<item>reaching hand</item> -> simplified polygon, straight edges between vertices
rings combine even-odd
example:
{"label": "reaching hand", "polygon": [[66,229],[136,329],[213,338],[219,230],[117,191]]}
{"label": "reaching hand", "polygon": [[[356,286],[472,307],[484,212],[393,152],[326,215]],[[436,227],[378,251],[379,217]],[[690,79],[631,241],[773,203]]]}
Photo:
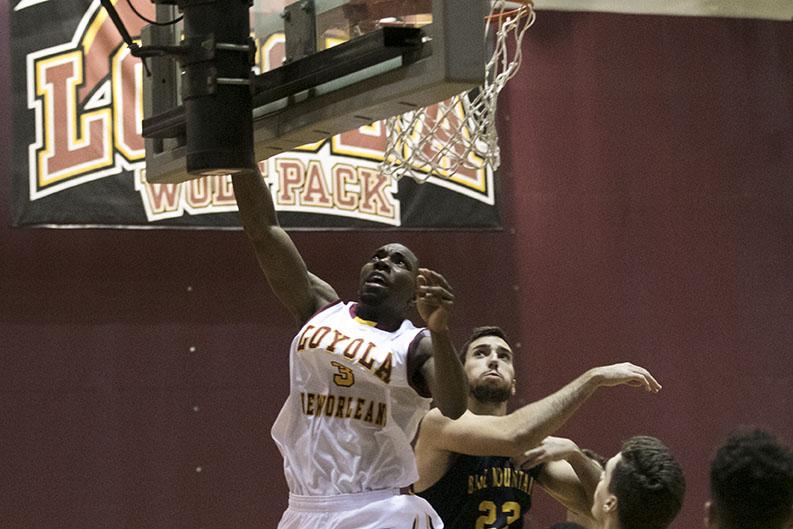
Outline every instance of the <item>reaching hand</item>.
{"label": "reaching hand", "polygon": [[650,373],[645,369],[628,362],[595,368],[593,372],[599,386],[610,387],[621,385],[627,385],[637,387],[643,387],[650,392],[657,393],[662,387]]}
{"label": "reaching hand", "polygon": [[454,296],[448,283],[443,276],[427,268],[419,268],[419,274],[417,279],[416,302],[417,308],[428,329],[433,332],[445,332],[448,328],[448,320],[454,301]]}
{"label": "reaching hand", "polygon": [[544,463],[566,459],[575,453],[579,451],[579,447],[571,439],[549,436],[542,441],[540,445],[525,452],[520,463],[522,468],[531,468]]}

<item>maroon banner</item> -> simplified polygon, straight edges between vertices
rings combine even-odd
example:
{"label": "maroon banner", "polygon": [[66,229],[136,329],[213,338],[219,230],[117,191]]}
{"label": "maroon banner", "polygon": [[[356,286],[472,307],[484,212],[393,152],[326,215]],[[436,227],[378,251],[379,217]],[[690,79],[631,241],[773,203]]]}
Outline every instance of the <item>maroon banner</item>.
{"label": "maroon banner", "polygon": [[[239,222],[229,177],[211,177],[180,184],[150,184],[145,179],[144,144],[141,136],[143,67],[140,60],[132,56],[98,0],[87,6],[75,0],[42,3],[22,0],[12,11],[12,46],[14,117],[13,223],[17,226],[237,227]],[[381,229],[386,228],[497,228],[499,224],[493,173],[489,169],[463,170],[448,179],[430,178],[425,186],[409,179],[393,180],[379,171],[385,144],[385,127],[380,121],[260,162],[285,227],[314,229],[335,228]],[[282,7],[283,1],[258,2],[252,12],[253,27],[258,28],[256,70],[265,71],[282,64],[284,56],[284,36],[281,28],[260,23]],[[133,13],[129,3],[119,2],[116,7],[129,32],[137,36],[145,23]],[[141,2],[142,15],[153,18],[154,4]]]}

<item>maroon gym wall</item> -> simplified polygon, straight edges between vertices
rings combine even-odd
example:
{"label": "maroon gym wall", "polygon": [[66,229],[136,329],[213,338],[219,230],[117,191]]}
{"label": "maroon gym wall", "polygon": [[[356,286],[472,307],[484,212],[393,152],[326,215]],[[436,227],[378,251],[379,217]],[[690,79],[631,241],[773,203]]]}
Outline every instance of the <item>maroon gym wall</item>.
{"label": "maroon gym wall", "polygon": [[[627,359],[648,367],[665,387],[658,396],[643,395],[626,388],[599,393],[563,432],[606,455],[617,451],[619,440],[637,432],[657,435],[672,447],[686,469],[689,489],[683,513],[673,526],[680,529],[700,528],[707,489],[707,467],[715,445],[737,424],[756,424],[772,429],[793,445],[792,351],[793,345],[793,75],[791,23],[725,19],[550,13],[542,13],[525,46],[526,64],[510,88],[503,108],[508,118],[503,147],[508,154],[513,221],[517,231],[513,255],[521,290],[520,331],[526,352],[530,399],[550,391],[561,373],[571,376],[583,366]],[[553,502],[544,498],[537,513],[546,527],[545,508]]]}
{"label": "maroon gym wall", "polygon": [[[542,397],[592,365],[628,359],[650,368],[665,387],[658,396],[623,387],[599,392],[561,433],[605,454],[616,451],[621,440],[637,432],[658,435],[678,454],[688,476],[689,493],[675,529],[700,527],[708,460],[716,443],[737,423],[766,426],[793,444],[790,350],[793,346],[793,69],[788,53],[793,46],[790,23],[738,20],[542,12],[525,43],[526,63],[502,100],[504,231],[484,233],[298,233],[293,235],[312,271],[329,280],[345,298],[354,295],[358,267],[377,244],[400,239],[447,276],[459,296],[453,328],[461,340],[470,326],[489,322],[503,325],[520,351],[519,403]],[[87,230],[11,230],[10,225],[10,129],[0,127],[0,218],[0,390],[1,526],[16,529],[273,529],[287,501],[280,460],[268,432],[288,388],[286,350],[294,328],[265,285],[242,233]],[[539,492],[530,527],[543,529],[563,516],[551,499]],[[2,0],[0,12],[0,71],[8,71],[8,4]],[[8,75],[0,79],[0,121],[11,123]]]}

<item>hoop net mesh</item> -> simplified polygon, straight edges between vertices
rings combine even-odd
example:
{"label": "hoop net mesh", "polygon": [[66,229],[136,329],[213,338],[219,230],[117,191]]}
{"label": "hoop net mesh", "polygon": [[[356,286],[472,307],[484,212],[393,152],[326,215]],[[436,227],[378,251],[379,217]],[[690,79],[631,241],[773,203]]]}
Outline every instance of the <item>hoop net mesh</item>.
{"label": "hoop net mesh", "polygon": [[511,2],[503,0],[492,0],[490,15],[486,17],[485,46],[492,38],[494,51],[486,64],[483,85],[439,103],[386,119],[386,147],[380,171],[396,179],[408,176],[419,182],[424,182],[432,176],[449,179],[462,168],[477,170],[489,167],[494,171],[500,166],[500,155],[496,125],[497,98],[504,86],[516,73],[522,61],[521,44],[526,30],[534,23],[535,15],[531,1]]}

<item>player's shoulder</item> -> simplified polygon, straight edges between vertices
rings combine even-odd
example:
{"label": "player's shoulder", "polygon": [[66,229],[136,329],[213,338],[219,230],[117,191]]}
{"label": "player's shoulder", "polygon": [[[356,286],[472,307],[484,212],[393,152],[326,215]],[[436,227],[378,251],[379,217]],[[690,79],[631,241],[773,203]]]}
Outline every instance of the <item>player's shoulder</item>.
{"label": "player's shoulder", "polygon": [[445,426],[450,419],[444,416],[436,406],[425,414],[420,423],[417,437],[416,450],[425,454],[437,450],[438,446],[438,442],[441,438],[441,434]]}
{"label": "player's shoulder", "polygon": [[[422,421],[422,428],[426,432],[435,432],[455,422],[455,420],[443,415],[439,408],[435,407],[426,413]],[[463,415],[457,419],[458,421],[467,415],[471,414],[470,410],[466,410]]]}
{"label": "player's shoulder", "polygon": [[314,303],[314,312],[318,312],[324,308],[334,304],[340,301],[339,296],[331,285],[311,272],[308,272],[310,287]]}
{"label": "player's shoulder", "polygon": [[421,431],[425,434],[432,430],[436,430],[451,419],[442,414],[439,408],[434,407],[425,414],[421,422]]}
{"label": "player's shoulder", "polygon": [[436,421],[440,419],[445,418],[438,407],[433,407],[425,414],[424,421]]}

